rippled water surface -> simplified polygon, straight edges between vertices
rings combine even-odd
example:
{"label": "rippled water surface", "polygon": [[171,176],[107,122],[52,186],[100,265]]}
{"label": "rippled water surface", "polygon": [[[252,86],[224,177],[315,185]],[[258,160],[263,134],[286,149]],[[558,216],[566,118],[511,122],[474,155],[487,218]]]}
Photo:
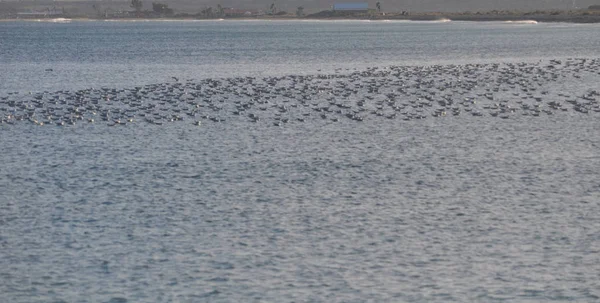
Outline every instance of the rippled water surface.
{"label": "rippled water surface", "polygon": [[[539,302],[558,301],[591,302],[600,300],[600,118],[599,27],[594,25],[474,23],[314,22],[144,22],[0,23],[0,302]],[[73,124],[58,126],[54,117],[41,127],[37,117],[50,112]],[[412,65],[398,74],[383,72],[390,66]],[[106,87],[106,92],[74,91],[91,87]],[[494,66],[503,62],[531,62],[523,65]],[[567,57],[590,58],[585,61],[567,61]],[[220,78],[219,85],[201,79]],[[457,70],[451,63],[471,65]],[[301,73],[307,78],[288,78]]]}

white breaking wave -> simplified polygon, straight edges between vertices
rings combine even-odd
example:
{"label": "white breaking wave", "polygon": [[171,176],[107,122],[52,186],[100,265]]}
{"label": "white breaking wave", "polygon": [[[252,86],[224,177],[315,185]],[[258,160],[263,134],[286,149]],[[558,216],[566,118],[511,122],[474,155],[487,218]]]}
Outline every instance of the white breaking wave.
{"label": "white breaking wave", "polygon": [[505,23],[522,24],[538,24],[538,22],[534,20],[518,20],[516,21],[505,21]]}
{"label": "white breaking wave", "polygon": [[69,23],[73,20],[65,18],[64,18],[54,18],[50,19],[35,19],[31,21],[42,22],[59,23]]}
{"label": "white breaking wave", "polygon": [[158,19],[108,19],[98,20],[90,19],[89,21],[115,22],[121,22],[119,23],[130,22],[213,22],[224,21],[224,19],[160,19],[156,18]]}

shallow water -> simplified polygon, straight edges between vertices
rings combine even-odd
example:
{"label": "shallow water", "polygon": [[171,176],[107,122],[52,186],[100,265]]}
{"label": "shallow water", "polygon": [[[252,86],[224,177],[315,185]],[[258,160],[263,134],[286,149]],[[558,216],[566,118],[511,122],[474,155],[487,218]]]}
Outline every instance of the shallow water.
{"label": "shallow water", "polygon": [[[0,125],[0,295],[9,302],[306,302],[428,302],[509,301],[514,302],[595,301],[600,299],[600,156],[600,122],[596,113],[584,114],[570,110],[535,117],[512,113],[509,118],[463,115],[405,121],[368,115],[361,123],[347,118],[335,122],[318,118],[274,127],[270,122],[277,114],[269,109],[263,123],[253,123],[227,112],[226,121],[195,126],[188,120],[160,125],[133,122],[123,126],[80,122],[73,126],[39,126],[27,122]],[[172,76],[201,78],[200,65],[220,66],[219,53],[207,51],[218,62],[193,64],[182,56],[148,51],[146,55],[164,59],[173,73],[164,73],[144,59],[131,65],[136,67],[124,74],[106,73],[127,61],[119,55],[94,48],[98,40],[83,40],[81,58],[100,58],[92,64],[64,53],[41,52],[39,46],[1,57],[2,68],[11,67],[13,76],[2,73],[3,89],[20,92],[105,86],[126,88],[165,81]],[[540,58],[574,55],[597,57],[592,27],[567,25],[568,33],[546,41],[552,48],[539,48]],[[503,24],[449,24],[409,24],[417,29],[455,36],[491,31],[534,36],[551,35],[551,25],[513,28]],[[345,32],[346,36],[370,39],[371,25],[314,24],[273,27],[226,23],[228,30],[279,34],[283,27],[311,38],[311,32]],[[597,74],[583,70],[556,81],[544,82],[540,90],[577,96],[598,88]],[[381,51],[375,45],[359,51],[350,43],[336,58],[321,57],[340,73],[376,63],[371,50]],[[44,75],[26,78],[35,69],[64,65],[91,78],[78,83],[70,74],[59,74],[62,80],[50,81]],[[192,24],[110,24],[105,26],[136,29],[145,37],[150,31],[177,33]],[[94,32],[96,23],[72,23],[38,30],[66,36],[65,31]],[[495,61],[530,61],[530,53],[505,49],[488,55]],[[281,72],[259,62],[240,66],[239,75],[266,73],[271,76]],[[386,57],[417,65],[421,55],[390,55]],[[0,31],[9,26],[25,32],[39,24],[0,23]],[[300,52],[289,55],[290,66],[319,53],[314,49],[311,56]],[[551,41],[571,41],[573,33],[587,37],[588,43],[555,44]],[[107,40],[116,39],[101,24],[96,35]],[[438,60],[453,60],[453,53],[431,51]],[[474,49],[459,59],[481,62]],[[49,56],[39,62],[30,58],[51,53],[59,57]],[[318,67],[307,64],[302,72],[310,74]],[[371,79],[365,75],[354,82],[365,84]],[[110,62],[106,70],[89,67]],[[137,76],[138,68],[149,73]]]}

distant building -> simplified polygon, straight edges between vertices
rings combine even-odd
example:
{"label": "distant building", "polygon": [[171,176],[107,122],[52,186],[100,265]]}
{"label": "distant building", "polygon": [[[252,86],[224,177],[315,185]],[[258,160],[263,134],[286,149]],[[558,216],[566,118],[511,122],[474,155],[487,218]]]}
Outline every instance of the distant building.
{"label": "distant building", "polygon": [[333,11],[337,12],[356,13],[368,13],[369,11],[369,7],[367,2],[358,2],[354,3],[335,3],[333,6]]}

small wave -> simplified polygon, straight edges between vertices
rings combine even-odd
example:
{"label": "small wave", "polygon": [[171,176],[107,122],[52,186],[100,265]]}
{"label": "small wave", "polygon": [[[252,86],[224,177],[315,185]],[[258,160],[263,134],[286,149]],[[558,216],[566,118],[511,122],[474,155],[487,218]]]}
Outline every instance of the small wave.
{"label": "small wave", "polygon": [[130,22],[184,22],[209,22],[224,21],[224,19],[104,19],[102,20],[94,20],[92,21],[113,22],[117,22],[121,23]]}
{"label": "small wave", "polygon": [[390,19],[384,19],[382,20],[376,20],[377,22],[390,23],[407,23],[414,22],[416,21],[405,19],[396,19],[398,20]]}
{"label": "small wave", "polygon": [[50,19],[35,19],[31,21],[40,22],[59,23],[69,23],[73,20],[65,18],[64,18],[54,18]]}
{"label": "small wave", "polygon": [[[358,19],[281,19],[278,21],[289,22],[298,22],[319,23],[361,23],[368,22],[377,21],[379,20]],[[265,19],[262,21],[266,21],[269,19]]]}
{"label": "small wave", "polygon": [[505,23],[518,24],[538,24],[538,22],[534,20],[518,20],[516,21],[505,21]]}
{"label": "small wave", "polygon": [[50,22],[59,23],[67,23],[71,22],[71,19],[63,18],[54,18],[56,19],[51,19]]}
{"label": "small wave", "polygon": [[436,22],[443,23],[450,22],[453,20],[446,18],[440,18],[442,19],[435,20],[432,22]]}

